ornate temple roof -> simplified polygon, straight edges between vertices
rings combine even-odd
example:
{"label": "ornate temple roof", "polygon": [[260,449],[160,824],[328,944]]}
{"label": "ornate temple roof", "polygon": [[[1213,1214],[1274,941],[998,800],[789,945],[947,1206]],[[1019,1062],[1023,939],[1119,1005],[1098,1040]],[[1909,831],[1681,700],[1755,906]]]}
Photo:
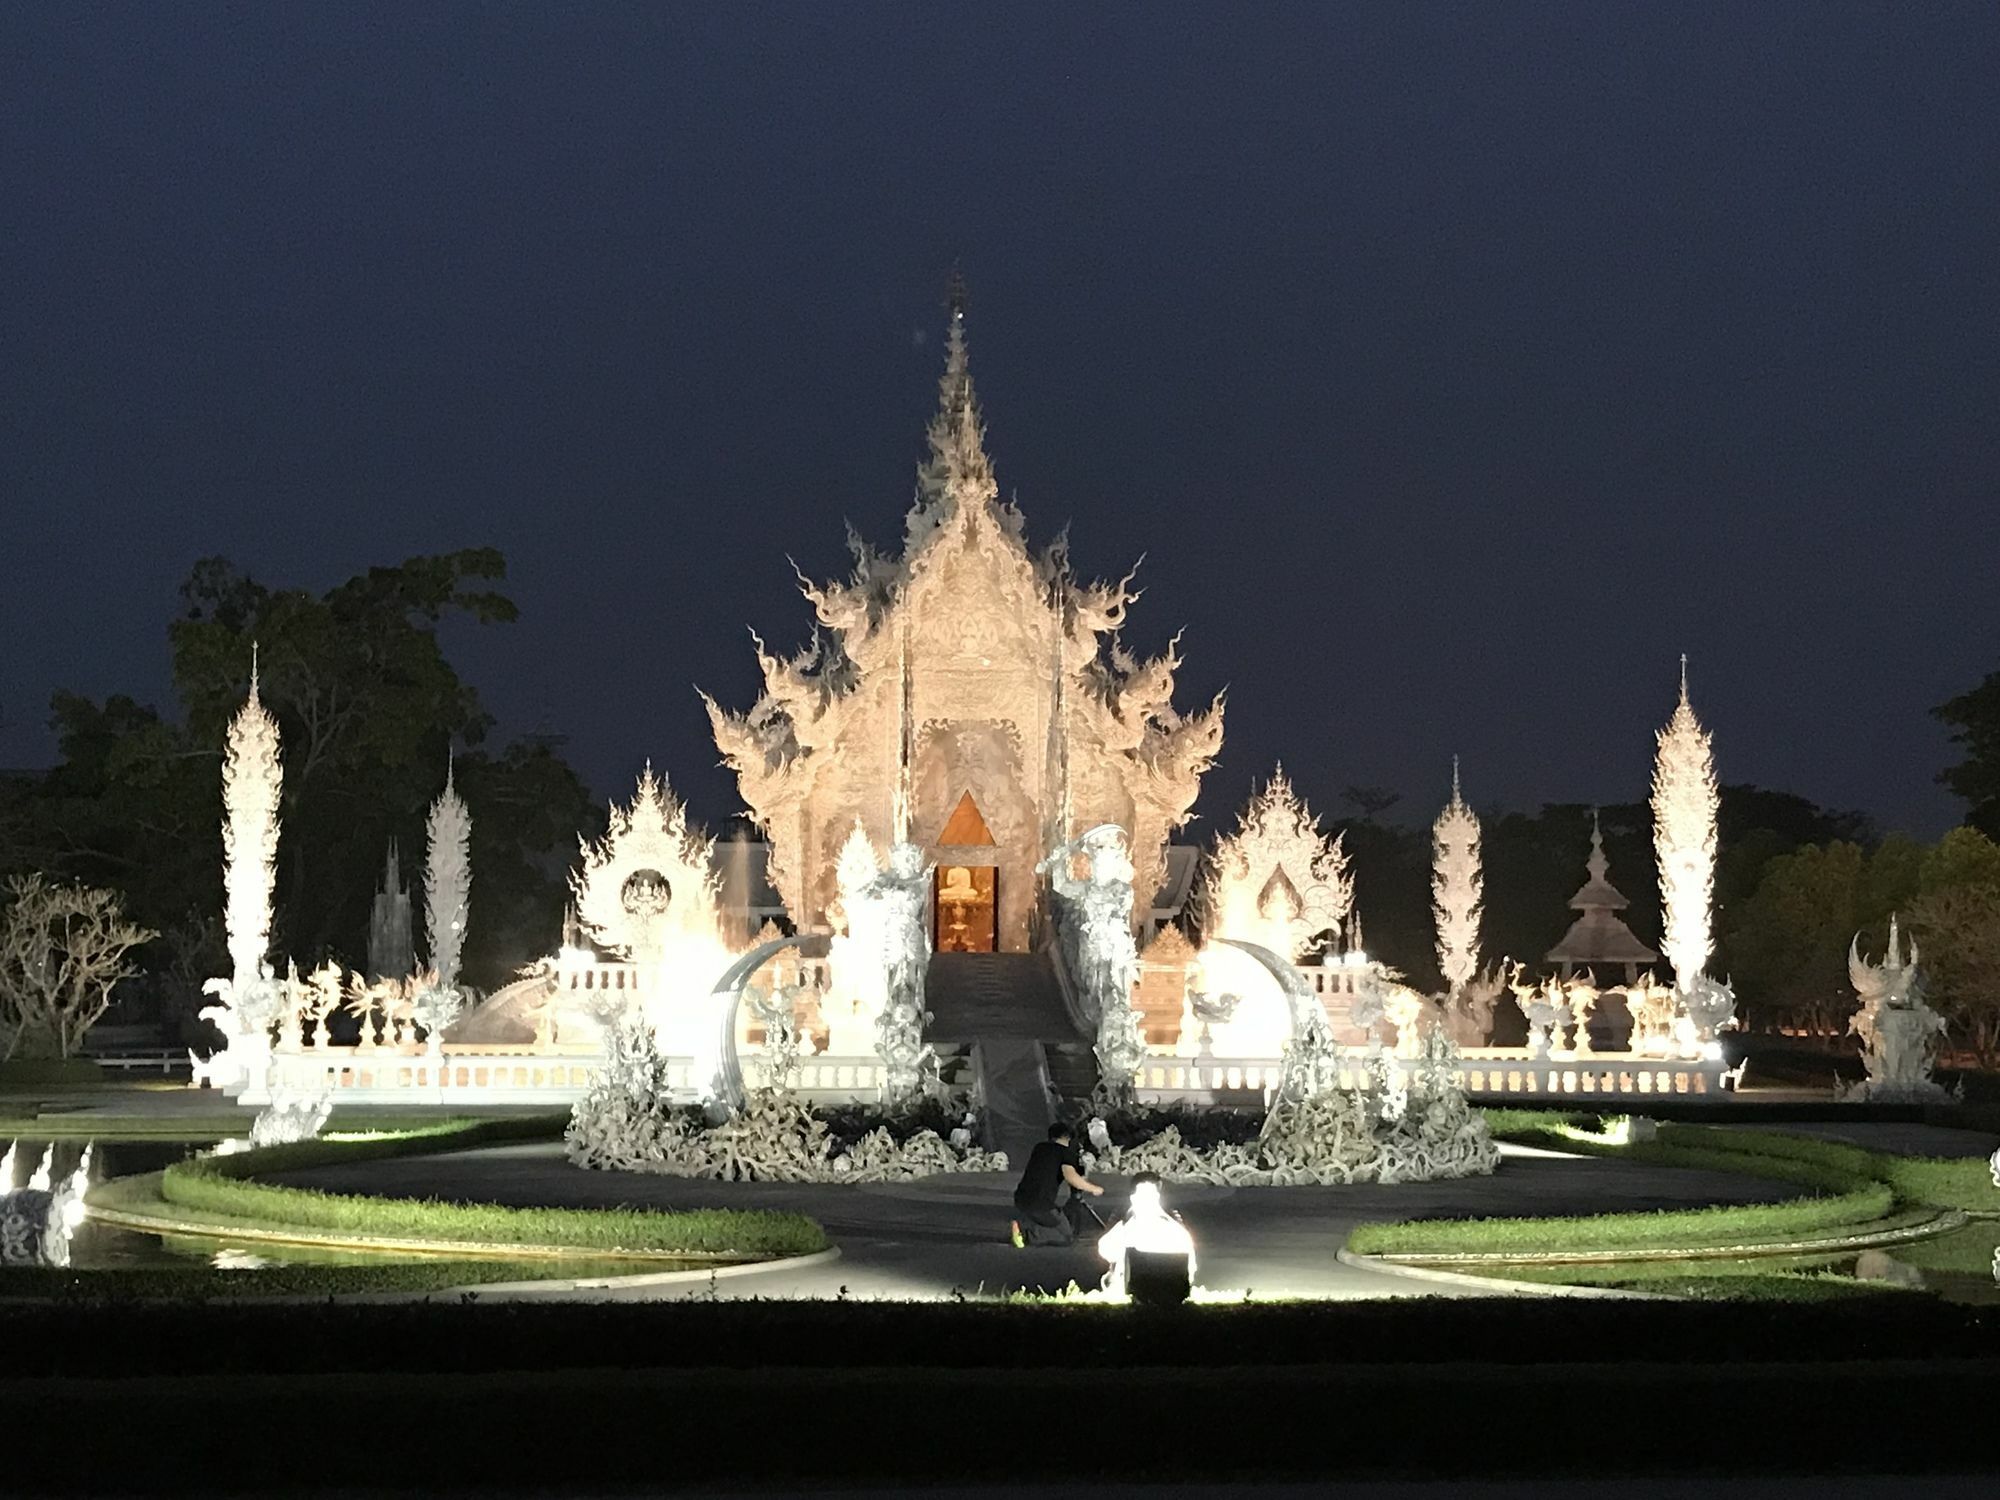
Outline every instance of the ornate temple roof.
{"label": "ornate temple roof", "polygon": [[1608,860],[1604,854],[1601,827],[1594,810],[1591,851],[1587,864],[1589,877],[1568,904],[1582,913],[1558,944],[1544,956],[1548,961],[1583,966],[1594,964],[1648,964],[1657,961],[1659,954],[1642,942],[1616,913],[1626,908],[1630,902],[1608,881]]}

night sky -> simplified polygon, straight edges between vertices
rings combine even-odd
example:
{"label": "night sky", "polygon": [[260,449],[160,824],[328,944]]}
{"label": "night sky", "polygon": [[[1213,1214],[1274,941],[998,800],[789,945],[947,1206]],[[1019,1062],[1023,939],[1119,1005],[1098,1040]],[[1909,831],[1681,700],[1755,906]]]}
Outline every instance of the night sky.
{"label": "night sky", "polygon": [[1151,651],[1185,624],[1184,705],[1230,685],[1229,734],[1201,810],[1221,820],[1279,757],[1327,813],[1349,783],[1394,786],[1428,820],[1459,752],[1476,805],[1639,799],[1684,650],[1725,779],[1785,788],[1928,836],[1958,816],[1932,776],[1953,757],[1928,708],[2000,667],[2000,6],[1761,4],[1008,7],[174,4],[42,4],[6,5],[0,40],[0,767],[49,764],[52,689],[168,699],[166,625],[191,562],[221,552],[267,583],[324,589],[377,562],[490,543],[508,555],[519,624],[452,632],[450,651],[509,732],[551,728],[599,793],[621,793],[650,754],[712,824],[736,808],[693,686],[745,707],[757,681],[744,626],[796,645],[810,624],[785,558],[820,576],[845,571],[843,520],[897,542],[940,366],[945,277],[961,263],[990,448],[1038,543],[1070,520],[1080,570],[1116,574],[1147,553],[1128,640]]}

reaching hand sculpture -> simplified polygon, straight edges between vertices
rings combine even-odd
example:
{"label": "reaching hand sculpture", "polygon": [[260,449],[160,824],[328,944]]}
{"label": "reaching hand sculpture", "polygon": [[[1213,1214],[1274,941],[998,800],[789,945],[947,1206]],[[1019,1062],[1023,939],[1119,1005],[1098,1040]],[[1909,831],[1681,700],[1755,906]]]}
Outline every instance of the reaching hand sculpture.
{"label": "reaching hand sculpture", "polygon": [[1138,955],[1132,931],[1134,869],[1124,829],[1107,823],[1056,849],[1038,868],[1050,879],[1065,957],[1086,1009],[1096,1022],[1095,1049],[1103,1091],[1114,1100],[1128,1099],[1146,1052],[1132,995],[1138,972]]}

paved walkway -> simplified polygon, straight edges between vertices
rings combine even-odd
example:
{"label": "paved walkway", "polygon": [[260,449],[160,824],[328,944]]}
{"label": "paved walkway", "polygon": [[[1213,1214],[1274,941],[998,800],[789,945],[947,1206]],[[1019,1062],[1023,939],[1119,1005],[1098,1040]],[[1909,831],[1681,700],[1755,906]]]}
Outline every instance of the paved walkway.
{"label": "paved walkway", "polygon": [[[556,1145],[531,1145],[310,1169],[275,1179],[327,1191],[498,1203],[515,1206],[785,1208],[821,1221],[843,1253],[829,1263],[606,1294],[647,1299],[697,1296],[921,1298],[1095,1285],[1104,1268],[1090,1249],[1016,1251],[1005,1240],[1013,1178],[1004,1174],[957,1174],[904,1183],[861,1186],[721,1183],[637,1174],[588,1172],[569,1165]],[[1170,1187],[1169,1196],[1196,1238],[1202,1286],[1259,1295],[1345,1299],[1466,1293],[1338,1263],[1334,1253],[1360,1222],[1415,1217],[1545,1216],[1770,1201],[1797,1190],[1732,1174],[1625,1164],[1511,1149],[1496,1177],[1417,1185],[1245,1189]],[[1116,1208],[1122,1184],[1108,1178],[1112,1191],[1100,1207]]]}

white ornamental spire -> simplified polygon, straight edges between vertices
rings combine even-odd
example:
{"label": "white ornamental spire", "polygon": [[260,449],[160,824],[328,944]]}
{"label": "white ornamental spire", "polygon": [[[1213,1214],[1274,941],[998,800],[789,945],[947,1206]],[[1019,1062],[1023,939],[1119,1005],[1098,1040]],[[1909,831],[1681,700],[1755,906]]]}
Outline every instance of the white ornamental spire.
{"label": "white ornamental spire", "polygon": [[954,274],[949,302],[946,368],[941,378],[939,408],[928,427],[929,456],[918,469],[918,497],[908,519],[909,542],[919,541],[950,517],[977,506],[990,505],[999,495],[993,469],[983,444],[984,429],[970,372],[965,330],[965,291],[962,279]]}
{"label": "white ornamental spire", "polygon": [[1434,824],[1432,888],[1438,962],[1449,993],[1454,995],[1476,974],[1483,888],[1479,821],[1462,799],[1458,758],[1454,756],[1452,798]]}
{"label": "white ornamental spire", "polygon": [[255,644],[249,694],[228,729],[223,769],[225,925],[234,988],[239,992],[258,980],[269,948],[282,781],[278,724],[261,703]]}
{"label": "white ornamental spire", "polygon": [[1663,917],[1662,949],[1673,969],[1677,988],[1686,993],[1704,970],[1711,948],[1711,908],[1717,845],[1718,792],[1710,737],[1692,711],[1683,656],[1680,700],[1666,727],[1658,733],[1652,796],[1655,848],[1659,871]]}
{"label": "white ornamental spire", "polygon": [[437,986],[447,990],[457,985],[469,915],[470,869],[470,820],[468,808],[455,789],[453,766],[448,761],[447,784],[429,811],[426,826],[428,848],[425,873],[426,919],[431,968],[437,973]]}

